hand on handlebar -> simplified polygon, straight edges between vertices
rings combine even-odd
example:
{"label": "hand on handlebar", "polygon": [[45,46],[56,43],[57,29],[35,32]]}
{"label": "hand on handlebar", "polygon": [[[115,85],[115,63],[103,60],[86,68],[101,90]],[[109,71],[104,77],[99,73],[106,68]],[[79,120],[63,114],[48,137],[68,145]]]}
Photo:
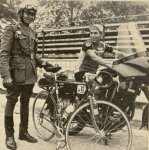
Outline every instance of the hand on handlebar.
{"label": "hand on handlebar", "polygon": [[42,66],[45,70],[46,67],[54,67],[52,64],[46,61],[45,60],[42,64]]}
{"label": "hand on handlebar", "polygon": [[113,82],[113,78],[111,73],[105,70],[102,70],[102,72],[101,70],[95,78],[95,81],[99,84],[100,88],[107,88],[111,86]]}
{"label": "hand on handlebar", "polygon": [[45,71],[49,72],[53,72],[54,73],[60,70],[61,68],[59,65],[59,64],[52,65],[52,64],[45,61],[45,62],[42,63],[42,67],[46,70]]}
{"label": "hand on handlebar", "polygon": [[106,63],[106,67],[111,69],[113,65],[112,63]]}
{"label": "hand on handlebar", "polygon": [[118,52],[120,53],[117,53],[117,58],[120,59],[128,56],[129,55],[122,52]]}
{"label": "hand on handlebar", "polygon": [[59,66],[55,67],[47,67],[46,66],[45,71],[55,73],[59,71],[60,69],[61,71],[61,67]]}

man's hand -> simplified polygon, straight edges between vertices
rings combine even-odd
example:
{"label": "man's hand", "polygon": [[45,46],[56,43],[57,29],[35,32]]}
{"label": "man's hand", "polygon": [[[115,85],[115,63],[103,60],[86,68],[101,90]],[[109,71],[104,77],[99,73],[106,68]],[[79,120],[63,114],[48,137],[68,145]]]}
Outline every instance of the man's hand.
{"label": "man's hand", "polygon": [[106,64],[108,68],[112,69],[110,68],[112,68],[112,64]]}
{"label": "man's hand", "polygon": [[117,58],[120,59],[128,56],[126,53],[120,52],[118,53],[117,54]]}
{"label": "man's hand", "polygon": [[6,88],[14,86],[13,85],[13,81],[11,77],[7,76],[3,78],[3,86]]}
{"label": "man's hand", "polygon": [[56,72],[62,68],[58,65],[60,64],[57,64],[53,65],[47,62],[43,62],[42,67],[46,70],[44,71],[50,72],[54,72],[52,73]]}
{"label": "man's hand", "polygon": [[45,61],[42,63],[42,66],[44,69],[48,67],[54,67],[52,64]]}

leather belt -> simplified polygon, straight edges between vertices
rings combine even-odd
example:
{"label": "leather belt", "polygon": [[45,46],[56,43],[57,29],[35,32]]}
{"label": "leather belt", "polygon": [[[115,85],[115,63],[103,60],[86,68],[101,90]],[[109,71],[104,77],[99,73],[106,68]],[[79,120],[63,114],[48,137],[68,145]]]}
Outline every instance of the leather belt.
{"label": "leather belt", "polygon": [[29,54],[14,54],[13,57],[28,57],[33,58],[34,54],[35,53],[31,53]]}

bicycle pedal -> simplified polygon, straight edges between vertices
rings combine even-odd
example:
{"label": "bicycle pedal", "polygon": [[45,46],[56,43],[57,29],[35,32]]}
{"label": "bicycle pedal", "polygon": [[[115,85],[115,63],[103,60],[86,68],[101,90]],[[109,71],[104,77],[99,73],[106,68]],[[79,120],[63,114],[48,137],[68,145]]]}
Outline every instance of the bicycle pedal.
{"label": "bicycle pedal", "polygon": [[61,147],[60,146],[61,142],[58,142],[56,149],[57,150]]}
{"label": "bicycle pedal", "polygon": [[66,145],[67,144],[63,141],[64,142],[58,142],[57,145],[56,150],[61,149],[59,148],[64,148]]}

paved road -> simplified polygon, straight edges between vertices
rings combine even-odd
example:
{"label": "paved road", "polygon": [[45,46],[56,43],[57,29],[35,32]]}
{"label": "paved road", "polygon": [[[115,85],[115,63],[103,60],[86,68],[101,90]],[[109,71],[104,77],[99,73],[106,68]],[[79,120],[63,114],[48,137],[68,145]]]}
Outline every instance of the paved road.
{"label": "paved road", "polygon": [[[33,144],[18,140],[18,135],[19,117],[19,113],[18,115],[19,109],[19,104],[18,104],[15,110],[14,118],[15,120],[15,136],[18,147],[18,150],[30,150],[28,149],[37,150],[55,150],[56,148],[56,138],[54,138],[50,141],[46,142],[38,138],[38,143]],[[140,130],[138,130],[140,124],[141,114],[141,110],[139,109],[138,108],[135,114],[134,120],[131,122],[133,130],[133,139],[132,150],[148,150],[148,145],[149,141],[148,136],[149,135],[146,129]],[[5,146],[5,137],[3,121],[4,113],[5,100],[5,95],[3,94],[1,95],[0,96],[0,150],[7,150]],[[34,128],[31,116],[31,109],[33,100],[31,100],[30,107],[30,123],[29,130],[32,135],[36,137],[37,136]],[[61,149],[64,150],[65,150],[65,148]]]}

